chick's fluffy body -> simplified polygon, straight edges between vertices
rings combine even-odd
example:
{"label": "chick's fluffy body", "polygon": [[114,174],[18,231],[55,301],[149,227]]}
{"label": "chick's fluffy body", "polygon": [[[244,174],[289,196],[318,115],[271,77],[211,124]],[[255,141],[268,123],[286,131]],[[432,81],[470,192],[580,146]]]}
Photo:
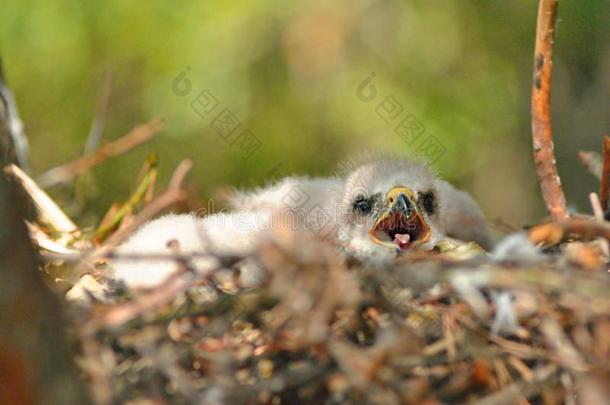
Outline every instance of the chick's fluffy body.
{"label": "chick's fluffy body", "polygon": [[[343,247],[346,254],[365,261],[380,264],[395,257],[399,251],[376,243],[369,237],[369,232],[384,202],[388,191],[395,187],[408,187],[416,198],[424,193],[432,194],[434,207],[430,212],[420,211],[431,232],[428,240],[419,247],[424,250],[430,250],[442,239],[448,236],[466,240],[474,240],[487,249],[491,246],[488,229],[481,210],[470,196],[440,179],[425,165],[402,159],[379,159],[352,166],[342,175],[327,178],[287,177],[267,186],[250,191],[236,192],[231,199],[232,211],[200,217],[193,214],[168,215],[145,224],[125,243],[119,247],[118,252],[132,254],[169,253],[168,241],[175,240],[182,253],[203,252],[245,256],[254,253],[257,244],[269,237],[270,231],[278,227],[292,227],[297,232],[304,231],[332,238],[331,242]],[[160,283],[176,270],[176,264],[170,261],[117,261],[114,265],[114,278],[122,281],[130,287],[151,287]],[[373,203],[370,212],[364,213],[354,211],[354,201],[358,198],[370,198]],[[218,265],[212,256],[198,258],[193,264],[198,270]]]}

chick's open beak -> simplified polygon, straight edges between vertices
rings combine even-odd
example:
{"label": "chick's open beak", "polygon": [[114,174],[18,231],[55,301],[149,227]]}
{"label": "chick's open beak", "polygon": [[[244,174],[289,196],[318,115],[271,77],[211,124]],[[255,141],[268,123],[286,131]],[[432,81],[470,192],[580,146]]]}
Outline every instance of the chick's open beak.
{"label": "chick's open beak", "polygon": [[408,187],[393,187],[386,195],[386,208],[382,210],[375,222],[369,231],[369,236],[375,243],[403,250],[418,246],[427,241],[430,236],[430,229],[420,212],[416,203],[414,194]]}

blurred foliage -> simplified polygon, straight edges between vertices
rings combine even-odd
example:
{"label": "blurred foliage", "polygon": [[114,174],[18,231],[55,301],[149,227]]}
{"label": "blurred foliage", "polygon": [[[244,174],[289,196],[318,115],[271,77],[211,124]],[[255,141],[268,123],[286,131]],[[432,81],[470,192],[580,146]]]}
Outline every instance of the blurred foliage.
{"label": "blurred foliage", "polygon": [[[84,223],[93,224],[113,201],[126,199],[148,151],[159,151],[161,183],[166,180],[179,160],[187,156],[196,160],[190,183],[201,198],[211,198],[217,188],[227,185],[246,186],[262,184],[265,178],[296,173],[318,175],[333,173],[336,163],[361,150],[380,150],[408,154],[410,147],[375,113],[378,100],[391,95],[447,148],[436,164],[440,173],[474,193],[489,216],[520,225],[544,215],[531,160],[529,102],[537,1],[380,1],[376,0],[277,2],[218,1],[78,2],[74,1],[4,0],[0,9],[0,50],[8,80],[15,92],[30,139],[32,165],[36,175],[83,154],[104,77],[110,77],[110,100],[103,140],[113,139],[155,116],[165,117],[167,126],[154,142],[101,165],[80,186],[52,190],[72,202],[76,189],[87,194],[75,215]],[[588,212],[587,193],[598,186],[577,163],[576,152],[580,149],[601,149],[601,138],[610,126],[610,0],[561,0],[556,45],[553,109],[558,165],[570,204]],[[262,143],[248,161],[210,127],[211,117],[201,118],[191,107],[191,101],[206,88],[218,99],[219,108],[228,108]],[[379,98],[368,104],[356,97],[357,86],[374,71]],[[192,88],[187,96],[178,96],[171,85],[185,71]]]}

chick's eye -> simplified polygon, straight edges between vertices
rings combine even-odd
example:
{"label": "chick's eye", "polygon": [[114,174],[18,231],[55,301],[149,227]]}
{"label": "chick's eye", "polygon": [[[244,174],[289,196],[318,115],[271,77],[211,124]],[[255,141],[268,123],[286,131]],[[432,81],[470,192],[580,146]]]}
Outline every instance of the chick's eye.
{"label": "chick's eye", "polygon": [[426,192],[419,195],[419,201],[420,205],[424,210],[424,211],[430,215],[434,214],[436,210],[436,201],[435,196],[433,192],[429,191],[430,192]]}
{"label": "chick's eye", "polygon": [[371,200],[361,195],[360,195],[358,196],[357,196],[353,203],[353,210],[356,212],[362,213],[366,213],[370,212],[372,208],[372,205]]}

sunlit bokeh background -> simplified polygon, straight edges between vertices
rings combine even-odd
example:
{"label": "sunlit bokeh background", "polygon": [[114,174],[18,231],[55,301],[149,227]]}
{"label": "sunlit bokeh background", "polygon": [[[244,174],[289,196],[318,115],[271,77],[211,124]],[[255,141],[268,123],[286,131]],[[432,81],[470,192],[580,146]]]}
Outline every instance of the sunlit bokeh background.
{"label": "sunlit bokeh background", "polygon": [[[434,164],[442,175],[474,194],[488,216],[519,226],[546,215],[539,194],[531,156],[529,104],[537,1],[397,1],[355,0],[282,2],[272,1],[205,1],[91,2],[31,0],[3,0],[0,15],[0,52],[7,78],[15,93],[31,144],[31,164],[35,176],[83,154],[101,91],[107,84],[110,94],[102,142],[117,138],[136,125],[163,116],[167,126],[154,141],[120,157],[109,160],[69,187],[61,186],[50,190],[82,225],[94,225],[112,202],[126,199],[131,192],[139,169],[150,151],[158,152],[162,185],[180,160],[189,156],[196,162],[188,184],[199,200],[212,199],[225,186],[245,187],[263,184],[266,178],[292,174],[331,175],[340,161],[363,150],[417,154],[418,142],[409,145],[378,115],[377,107],[389,95],[423,126],[425,136],[433,136],[446,151]],[[600,150],[602,136],[610,130],[610,0],[561,0],[557,28],[553,109],[557,161],[570,207],[588,212],[587,193],[597,188],[597,182],[578,163],[576,152],[583,149]],[[226,107],[241,123],[237,131],[250,130],[261,145],[246,161],[241,150],[217,134],[209,123]],[[204,89],[215,97],[219,105],[210,116],[200,117],[190,105]],[[377,97],[368,103],[358,96],[358,85],[371,76]]]}

